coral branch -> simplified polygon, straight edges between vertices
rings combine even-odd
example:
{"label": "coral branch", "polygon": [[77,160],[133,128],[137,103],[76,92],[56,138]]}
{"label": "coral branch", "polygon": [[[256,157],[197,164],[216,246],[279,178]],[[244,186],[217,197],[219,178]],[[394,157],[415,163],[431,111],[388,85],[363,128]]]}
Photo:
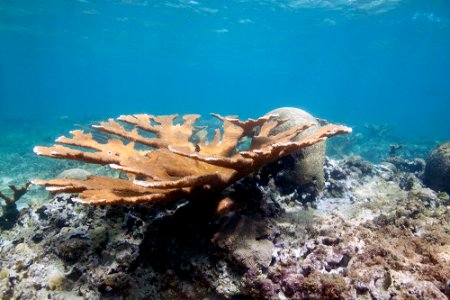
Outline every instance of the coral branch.
{"label": "coral branch", "polygon": [[27,193],[32,182],[26,182],[24,186],[19,188],[14,185],[9,185],[9,187],[13,193],[12,198],[0,192],[0,196],[6,203],[6,205],[2,206],[2,214],[0,217],[0,230],[8,230],[12,228],[17,222],[20,216],[20,212],[17,208],[16,202],[26,193]]}
{"label": "coral branch", "polygon": [[[287,120],[278,120],[276,115],[269,115],[253,120],[242,121],[234,117],[227,117],[211,114],[223,122],[222,131],[216,128],[214,138],[208,142],[204,133],[199,132],[205,129],[194,126],[200,115],[186,115],[179,119],[178,115],[158,116],[139,114],[126,116],[122,115],[116,120],[110,119],[92,127],[96,130],[107,133],[122,139],[112,138],[103,143],[95,140],[95,135],[76,130],[71,132],[72,138],[60,137],[55,141],[59,144],[49,147],[35,146],[34,151],[39,155],[55,158],[76,160],[89,163],[109,165],[113,169],[125,172],[129,180],[95,176],[90,176],[87,180],[55,179],[46,181],[34,179],[33,184],[41,185],[54,192],[67,192],[79,194],[78,202],[99,205],[149,203],[160,201],[170,201],[186,197],[193,197],[206,191],[219,191],[235,181],[284,156],[314,144],[334,135],[351,132],[350,127],[331,125],[321,127],[316,133],[297,140],[298,135],[313,124],[299,125],[274,134],[277,128]],[[152,137],[143,136],[139,130],[151,133]],[[240,150],[243,144],[248,146],[245,150]],[[77,149],[67,147],[62,145],[77,147]],[[124,127],[120,122],[128,124]]]}
{"label": "coral branch", "polygon": [[14,185],[9,185],[9,187],[13,192],[13,193],[12,197],[10,197],[0,192],[0,198],[1,198],[5,201],[7,205],[11,205],[18,201],[25,193],[27,193],[31,184],[31,182],[26,182],[24,186],[20,188]]}

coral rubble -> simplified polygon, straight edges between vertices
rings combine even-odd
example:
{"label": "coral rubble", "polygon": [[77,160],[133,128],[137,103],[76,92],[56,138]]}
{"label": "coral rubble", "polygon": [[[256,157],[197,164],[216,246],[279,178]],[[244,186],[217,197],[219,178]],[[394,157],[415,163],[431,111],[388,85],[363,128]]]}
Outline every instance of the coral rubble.
{"label": "coral rubble", "polygon": [[[121,116],[116,120],[134,127],[130,131],[122,124],[112,119],[94,126],[95,129],[120,137],[108,139],[106,143],[97,142],[91,133],[87,133],[77,130],[71,132],[72,138],[61,137],[56,140],[59,144],[49,147],[35,147],[34,151],[39,155],[106,165],[127,174],[128,179],[112,178],[97,176],[90,176],[85,180],[66,179],[34,180],[35,184],[46,186],[49,191],[79,193],[79,202],[94,204],[131,204],[173,200],[196,195],[210,191],[220,190],[267,164],[287,155],[320,142],[331,136],[351,132],[351,128],[337,125],[324,125],[313,133],[296,140],[297,136],[314,124],[305,123],[271,134],[287,120],[276,119],[276,115],[267,115],[256,120],[241,121],[235,118],[212,115],[223,122],[223,131],[216,129],[214,138],[208,142],[204,135],[195,135],[194,124],[200,115],[184,115],[180,124],[176,122],[177,115],[163,116],[141,115]],[[64,146],[60,144],[68,145],[86,149],[85,151]],[[249,146],[244,150],[239,149],[244,142]],[[154,135],[147,138],[148,132]]]}

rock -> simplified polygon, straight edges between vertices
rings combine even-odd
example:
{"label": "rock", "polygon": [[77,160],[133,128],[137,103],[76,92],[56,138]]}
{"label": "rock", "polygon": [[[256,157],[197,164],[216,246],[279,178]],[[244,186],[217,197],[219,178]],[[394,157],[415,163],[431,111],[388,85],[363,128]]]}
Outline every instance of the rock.
{"label": "rock", "polygon": [[64,241],[57,245],[57,254],[67,262],[75,262],[80,260],[86,253],[88,249],[89,245],[87,240],[81,238],[75,237]]}
{"label": "rock", "polygon": [[400,175],[399,175],[397,179],[398,184],[401,189],[408,191],[412,190],[415,187],[420,187],[421,185],[421,183],[419,179],[414,175],[410,173],[404,173]]}
{"label": "rock", "polygon": [[215,245],[229,253],[231,259],[240,265],[249,269],[253,266],[257,266],[268,267],[272,259],[272,254],[274,246],[272,242],[265,238],[269,236],[267,220],[257,215],[247,216],[238,214],[233,216],[224,224],[222,228],[213,238],[213,242]]}
{"label": "rock", "polygon": [[74,169],[69,169],[65,170],[58,175],[57,178],[64,179],[69,179],[86,180],[89,175],[90,177],[91,173],[83,169],[77,168],[72,168]]}
{"label": "rock", "polygon": [[396,171],[401,172],[412,173],[418,176],[421,176],[424,170],[426,164],[424,160],[420,158],[416,158],[412,160],[408,160],[400,156],[394,156],[392,157],[386,158],[384,162],[393,164],[396,168]]}
{"label": "rock", "polygon": [[352,156],[345,159],[344,158],[345,166],[345,167],[349,169],[351,172],[356,173],[361,177],[374,174],[374,166],[369,162],[365,160],[358,156]]}
{"label": "rock", "polygon": [[450,142],[447,142],[440,145],[435,149],[431,152],[426,161],[426,165],[424,175],[424,183],[434,190],[443,191],[450,193]]}
{"label": "rock", "polygon": [[105,226],[102,226],[95,228],[89,232],[89,237],[94,248],[95,247],[100,247],[106,244],[108,240],[109,236],[109,234]]}
{"label": "rock", "polygon": [[65,286],[66,280],[64,273],[62,271],[55,267],[51,267],[48,271],[47,280],[47,285],[50,290],[63,290]]}
{"label": "rock", "polygon": [[44,238],[45,237],[42,232],[37,232],[36,234],[32,236],[32,240],[34,243],[38,243],[42,241]]}
{"label": "rock", "polygon": [[[277,185],[282,185],[287,187],[286,193],[290,193],[296,189],[305,190],[312,194],[317,195],[324,186],[324,176],[323,167],[325,159],[325,153],[326,145],[324,141],[316,144],[287,157],[283,158],[281,163],[283,171],[277,176]],[[300,134],[299,138],[315,133],[319,127],[319,123],[315,117],[304,111],[296,108],[284,107],[272,111],[267,114],[277,114],[279,119],[287,119],[289,120],[272,131],[276,134],[294,126],[309,123],[315,124]]]}

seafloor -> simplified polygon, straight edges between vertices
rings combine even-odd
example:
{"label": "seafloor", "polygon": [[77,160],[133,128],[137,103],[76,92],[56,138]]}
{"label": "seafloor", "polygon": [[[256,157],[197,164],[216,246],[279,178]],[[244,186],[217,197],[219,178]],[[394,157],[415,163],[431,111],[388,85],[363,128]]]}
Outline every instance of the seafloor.
{"label": "seafloor", "polygon": [[[232,185],[226,192],[241,200],[239,209],[219,218],[213,212],[214,208],[204,199],[149,206],[95,207],[72,203],[70,195],[52,195],[40,188],[32,187],[17,204],[21,212],[16,223],[0,232],[0,289],[3,299],[448,299],[450,295],[448,284],[450,277],[450,203],[448,194],[432,190],[422,183],[426,156],[441,140],[408,140],[397,137],[388,125],[364,125],[351,135],[335,138],[328,142],[328,157],[325,164],[325,188],[316,200],[310,200],[307,194],[286,191],[274,172],[261,171]],[[50,178],[66,170],[80,167],[92,173],[108,173],[103,167],[84,165],[68,161],[51,160],[35,156],[30,149],[36,144],[50,143],[73,126],[74,121],[61,118],[50,124],[6,122],[0,126],[0,191],[9,194],[8,184],[20,185],[33,178]],[[87,124],[88,120],[76,120],[81,124]]]}

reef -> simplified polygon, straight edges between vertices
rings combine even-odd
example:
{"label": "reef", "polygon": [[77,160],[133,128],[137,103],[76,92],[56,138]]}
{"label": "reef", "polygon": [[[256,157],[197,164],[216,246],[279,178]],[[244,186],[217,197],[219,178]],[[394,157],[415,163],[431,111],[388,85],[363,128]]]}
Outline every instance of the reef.
{"label": "reef", "polygon": [[87,206],[73,201],[74,197],[68,193],[55,196],[41,207],[29,207],[22,210],[18,221],[12,229],[2,232],[0,243],[0,287],[3,299],[68,299],[201,299],[447,299],[450,257],[449,196],[427,188],[413,172],[399,170],[388,164],[373,164],[356,156],[338,160],[328,158],[324,165],[325,188],[313,206],[302,203],[302,193],[285,194],[275,179],[277,174],[261,170],[231,185],[222,193],[235,199],[240,204],[226,215],[216,216],[214,204],[206,197],[193,201],[180,200],[152,205],[112,206]]}
{"label": "reef", "polygon": [[[148,202],[138,205],[83,205],[73,193],[51,194],[50,199],[41,205],[31,204],[23,208],[11,228],[0,231],[0,289],[2,299],[444,299],[450,298],[450,271],[446,266],[450,265],[450,199],[447,193],[428,188],[423,181],[426,164],[422,158],[409,159],[399,155],[405,147],[392,154],[386,146],[384,161],[376,164],[357,156],[326,158],[323,167],[323,189],[313,196],[309,187],[294,187],[292,181],[286,179],[286,169],[296,169],[296,160],[301,159],[297,152],[272,162],[231,183],[220,191],[222,209],[218,212],[214,194],[202,190],[194,197]],[[67,165],[67,171],[61,173],[56,180],[83,181],[98,173],[93,169],[85,170],[79,166]],[[250,140],[245,138],[246,145],[238,145],[235,151],[247,151]],[[188,139],[194,148],[201,138],[192,137]],[[123,175],[105,172],[112,178]],[[122,179],[133,183],[127,175]]]}

